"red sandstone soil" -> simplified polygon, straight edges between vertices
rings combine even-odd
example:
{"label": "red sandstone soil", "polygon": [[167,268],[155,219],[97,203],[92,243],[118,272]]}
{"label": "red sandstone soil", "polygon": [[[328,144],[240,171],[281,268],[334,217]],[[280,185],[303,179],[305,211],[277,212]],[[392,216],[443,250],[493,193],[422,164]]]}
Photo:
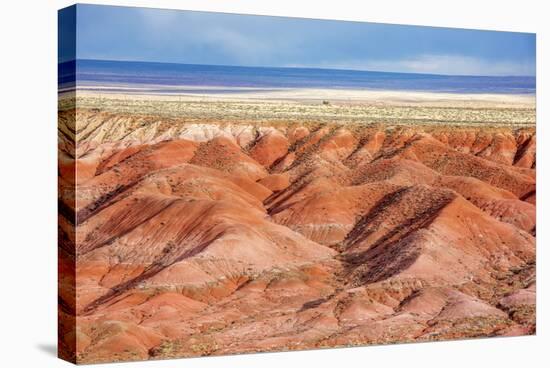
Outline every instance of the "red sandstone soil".
{"label": "red sandstone soil", "polygon": [[[76,330],[71,328],[70,292],[60,295],[67,321],[61,346],[76,346],[78,363],[120,360],[138,360],[250,352],[528,334],[535,333],[535,129],[442,127],[434,128],[346,128],[338,126],[239,127],[237,123],[232,127],[185,128],[178,132],[149,132],[140,137],[109,141],[92,134],[82,139],[76,162],[64,147],[60,155],[60,184],[62,191],[77,181],[76,199],[67,192],[60,203],[60,267],[67,286],[76,279]],[[71,249],[76,248],[76,275],[70,275]],[[76,217],[76,235],[70,230],[73,213]],[[81,113],[83,121],[97,117]],[[76,179],[70,175],[76,164]]]}

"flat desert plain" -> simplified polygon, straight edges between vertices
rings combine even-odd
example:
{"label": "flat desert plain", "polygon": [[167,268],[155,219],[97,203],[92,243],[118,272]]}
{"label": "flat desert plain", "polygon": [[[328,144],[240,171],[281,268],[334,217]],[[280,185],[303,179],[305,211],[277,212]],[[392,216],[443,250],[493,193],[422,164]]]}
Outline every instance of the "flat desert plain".
{"label": "flat desert plain", "polygon": [[536,201],[535,110],[533,97],[378,94],[301,95],[183,96],[148,96],[87,91],[59,100],[60,271],[60,345],[71,360],[81,363],[210,355],[535,334],[535,207]]}

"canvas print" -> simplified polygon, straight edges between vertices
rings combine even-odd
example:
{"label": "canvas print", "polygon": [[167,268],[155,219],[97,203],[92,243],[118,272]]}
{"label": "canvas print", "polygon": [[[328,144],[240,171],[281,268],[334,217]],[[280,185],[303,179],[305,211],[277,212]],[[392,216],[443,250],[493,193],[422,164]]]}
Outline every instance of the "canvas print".
{"label": "canvas print", "polygon": [[76,5],[59,11],[59,356],[77,364],[328,348],[536,334],[536,227],[535,34],[522,33],[94,5]]}

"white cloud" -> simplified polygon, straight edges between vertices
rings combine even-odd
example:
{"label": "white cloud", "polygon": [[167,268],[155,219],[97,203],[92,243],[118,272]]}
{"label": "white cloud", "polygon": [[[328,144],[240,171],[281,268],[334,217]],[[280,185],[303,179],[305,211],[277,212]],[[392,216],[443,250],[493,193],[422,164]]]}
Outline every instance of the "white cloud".
{"label": "white cloud", "polygon": [[517,63],[519,62],[499,61],[495,62],[461,55],[421,55],[413,57],[397,60],[353,60],[337,62],[324,62],[312,67],[319,67],[393,72],[422,73],[456,75],[475,75],[498,76],[522,76],[535,75],[535,64],[530,62]]}

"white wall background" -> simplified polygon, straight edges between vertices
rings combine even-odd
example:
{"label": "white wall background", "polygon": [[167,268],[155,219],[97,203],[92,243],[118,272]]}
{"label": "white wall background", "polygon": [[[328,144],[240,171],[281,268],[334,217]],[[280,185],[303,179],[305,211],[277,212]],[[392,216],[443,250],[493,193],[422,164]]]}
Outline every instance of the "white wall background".
{"label": "white wall background", "polygon": [[[61,367],[70,365],[55,357],[56,331],[56,266],[56,192],[57,170],[56,162],[57,40],[57,9],[71,5],[72,1],[57,0],[15,1],[1,2],[0,21],[0,73],[0,277],[0,367]],[[550,192],[548,168],[550,137],[548,133],[550,125],[550,29],[545,1],[469,0],[440,1],[432,0],[333,1],[329,2],[297,0],[235,0],[227,1],[205,0],[111,1],[86,1],[96,3],[304,17],[533,32],[537,32],[538,170],[538,242],[537,257],[538,331],[536,337],[502,338],[478,340],[323,350],[287,353],[274,353],[109,365],[129,367],[283,367],[298,366],[307,367],[376,366],[469,367],[533,367],[548,364],[550,343],[549,310],[549,224],[544,212],[550,210],[548,199]]]}

